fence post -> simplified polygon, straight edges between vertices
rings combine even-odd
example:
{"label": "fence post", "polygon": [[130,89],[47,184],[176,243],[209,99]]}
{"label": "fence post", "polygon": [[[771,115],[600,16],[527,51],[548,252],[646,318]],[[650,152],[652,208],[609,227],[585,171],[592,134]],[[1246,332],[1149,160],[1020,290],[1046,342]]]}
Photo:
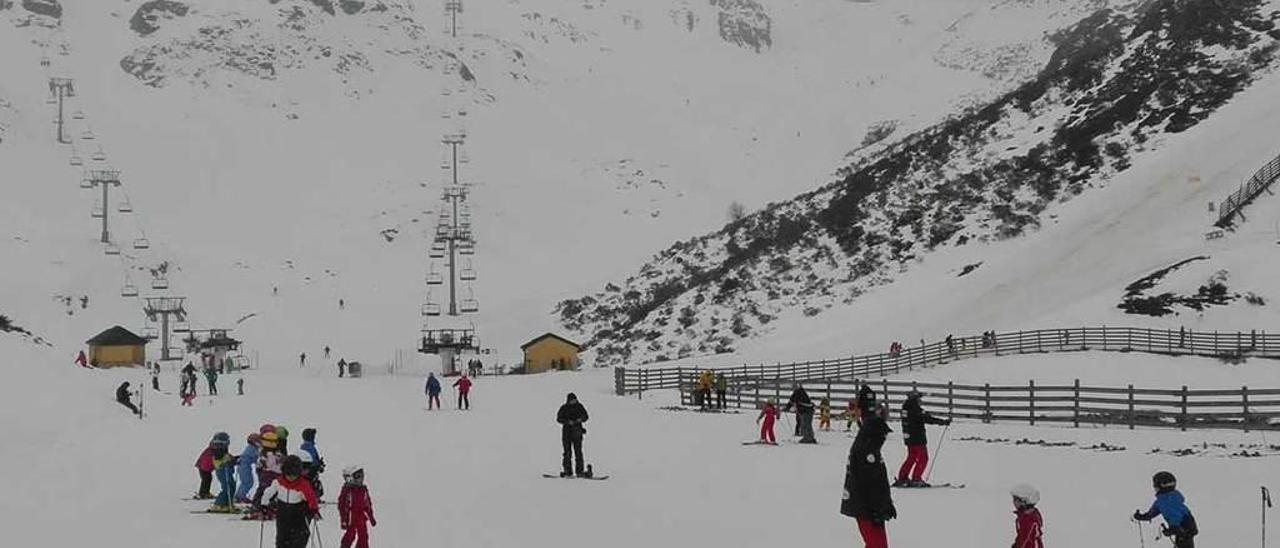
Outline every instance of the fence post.
{"label": "fence post", "polygon": [[826,384],[826,398],[829,402],[831,398],[831,384],[832,384],[830,380],[828,380]]}
{"label": "fence post", "polygon": [[1079,428],[1080,416],[1080,380],[1075,378],[1074,383],[1073,414],[1073,425],[1075,428]]}
{"label": "fence post", "polygon": [[[1042,339],[1043,331],[1038,329],[1036,332],[1037,352],[1043,352],[1042,343]],[[998,351],[997,354],[998,356]]]}
{"label": "fence post", "polygon": [[1102,350],[1105,351],[1107,350],[1107,329],[1105,325],[1103,325],[1101,330],[1102,336]]}
{"label": "fence post", "polygon": [[888,389],[888,382],[887,378],[882,378],[882,393],[884,396],[884,401],[886,406],[890,405]]}
{"label": "fence post", "polygon": [[1126,328],[1126,349],[1132,351],[1132,328]]}
{"label": "fence post", "polygon": [[1244,432],[1249,432],[1249,405],[1248,390],[1247,386],[1243,386],[1241,392],[1242,396],[1243,424]]}
{"label": "fence post", "polygon": [[948,419],[950,420],[954,415],[954,386],[953,381],[948,381]]}
{"label": "fence post", "polygon": [[1035,406],[1035,387],[1034,380],[1029,380],[1029,398],[1030,420],[1030,425],[1034,426],[1036,421]]}
{"label": "fence post", "polygon": [[1128,384],[1128,418],[1129,428],[1132,430],[1135,426],[1135,415],[1134,392],[1134,388],[1132,384]]}
{"label": "fence post", "polygon": [[1219,348],[1219,343],[1218,339],[1219,339],[1218,331],[1216,329],[1214,332],[1214,355],[1216,356],[1220,355]]}
{"label": "fence post", "polygon": [[991,398],[990,383],[985,383],[985,407],[983,423],[988,423],[992,422],[991,407]]}
{"label": "fence post", "polygon": [[621,367],[617,367],[615,370],[615,394],[620,396],[625,395],[624,386],[625,368]]}
{"label": "fence post", "polygon": [[754,402],[757,407],[760,403],[760,387],[763,381],[763,377],[756,377],[754,384]]}
{"label": "fence post", "polygon": [[[639,385],[637,392],[638,400],[642,400],[643,391],[647,385],[648,368],[644,368],[639,371],[640,373]],[[676,373],[677,379],[677,387],[679,390],[681,370],[678,368]]]}
{"label": "fence post", "polygon": [[1181,419],[1180,417],[1181,430],[1185,432],[1187,428],[1188,416],[1188,389],[1186,385],[1183,385],[1181,392]]}

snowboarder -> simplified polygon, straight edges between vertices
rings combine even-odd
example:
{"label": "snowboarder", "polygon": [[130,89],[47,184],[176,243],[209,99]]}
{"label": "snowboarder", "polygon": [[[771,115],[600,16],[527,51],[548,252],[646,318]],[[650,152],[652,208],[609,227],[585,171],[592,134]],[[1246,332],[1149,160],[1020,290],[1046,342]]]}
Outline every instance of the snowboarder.
{"label": "snowboarder", "polygon": [[929,460],[926,424],[947,425],[951,423],[950,419],[937,418],[922,409],[921,402],[921,394],[915,390],[908,394],[903,406],[902,427],[908,454],[901,467],[893,486],[898,487],[930,487],[922,478]]}
{"label": "snowboarder", "polygon": [[442,390],[439,380],[435,377],[434,373],[429,373],[425,388],[425,392],[428,397],[428,410],[433,409],[433,402],[434,404],[434,408],[440,408],[441,406],[439,396]]}
{"label": "snowboarder", "polygon": [[463,374],[454,384],[458,391],[458,398],[457,405],[460,410],[464,409],[469,410],[469,392],[473,383],[466,374]]}
{"label": "snowboarder", "polygon": [[339,378],[344,378],[346,373],[347,363],[344,359],[340,359],[337,364],[339,371]]}
{"label": "snowboarder", "polygon": [[574,393],[569,393],[564,404],[559,409],[557,415],[557,422],[562,425],[562,466],[561,477],[569,477],[575,474],[585,478],[586,468],[583,459],[582,443],[586,430],[583,424],[588,421],[589,417],[585,408],[578,400]]}
{"label": "snowboarder", "polygon": [[88,367],[88,362],[87,357],[84,350],[80,350],[74,362],[75,363],[80,366],[86,368]]}
{"label": "snowboarder", "polygon": [[376,527],[377,520],[374,516],[372,502],[367,488],[364,484],[365,474],[363,468],[358,466],[349,466],[343,470],[344,483],[338,499],[338,509],[340,517],[341,528],[345,531],[340,544],[341,548],[350,548],[354,541],[356,548],[368,548],[368,531],[366,525]]}
{"label": "snowboarder", "polygon": [[831,408],[829,398],[824,398],[820,400],[819,409],[819,427],[821,430],[828,431],[830,430],[831,415]]}
{"label": "snowboarder", "polygon": [[310,538],[310,520],[319,518],[319,501],[310,484],[302,475],[302,462],[298,456],[289,456],[282,462],[281,475],[263,492],[262,501],[273,507],[276,523],[276,548],[306,548]]}
{"label": "snowboarder", "polygon": [[1134,510],[1133,519],[1141,521],[1150,521],[1158,516],[1164,517],[1165,523],[1161,533],[1172,538],[1174,548],[1194,548],[1194,538],[1198,533],[1198,527],[1192,514],[1185,504],[1185,498],[1178,490],[1175,476],[1166,470],[1155,474],[1152,480],[1156,495],[1155,500],[1148,511]]}
{"label": "snowboarder", "polygon": [[843,515],[855,518],[866,548],[888,548],[886,522],[898,516],[891,497],[888,475],[881,451],[887,436],[891,431],[882,415],[878,410],[873,392],[867,397],[859,395],[860,405],[858,412],[859,430],[850,448],[840,511]]}
{"label": "snowboarder", "polygon": [[760,436],[760,442],[776,445],[776,438],[774,434],[774,424],[779,413],[774,399],[769,398],[766,402],[757,418],[757,423],[761,423]]}
{"label": "snowboarder", "polygon": [[788,402],[784,408],[784,411],[790,412],[793,406],[796,410],[796,416],[798,435],[802,438],[798,443],[807,444],[816,444],[813,428],[814,405],[810,397],[801,384],[795,383],[795,388]]}
{"label": "snowboarder", "polygon": [[239,503],[250,503],[249,494],[255,485],[254,467],[259,455],[260,434],[252,433],[247,436],[246,446],[239,456],[237,463],[238,487],[236,492],[235,501]]}
{"label": "snowboarder", "polygon": [[219,432],[214,435],[210,445],[213,466],[216,477],[219,483],[220,491],[209,511],[216,513],[230,513],[236,511],[233,504],[236,487],[235,479],[236,457],[229,452],[230,437],[226,432]]}
{"label": "snowboarder", "polygon": [[116,398],[117,402],[131,410],[133,414],[141,416],[141,412],[131,401],[130,383],[126,380],[116,389]]}
{"label": "snowboarder", "polygon": [[195,466],[198,470],[200,481],[199,486],[194,498],[200,500],[213,498],[210,489],[213,478],[213,472],[215,468],[213,452],[214,440],[211,440],[198,456]]}
{"label": "snowboarder", "polygon": [[723,373],[715,375],[716,405],[717,409],[724,410],[726,407],[726,398],[728,387],[728,382],[726,377]]}
{"label": "snowboarder", "polygon": [[1019,484],[1011,489],[1016,518],[1016,534],[1013,548],[1043,548],[1042,532],[1043,528],[1043,521],[1040,513],[1036,506],[1039,502],[1040,494],[1034,487],[1026,484]]}

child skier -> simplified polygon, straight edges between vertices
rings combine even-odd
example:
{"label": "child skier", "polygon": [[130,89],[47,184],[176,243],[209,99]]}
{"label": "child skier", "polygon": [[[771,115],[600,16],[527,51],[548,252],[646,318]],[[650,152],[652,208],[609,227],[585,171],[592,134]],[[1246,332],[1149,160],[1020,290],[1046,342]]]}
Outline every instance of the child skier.
{"label": "child skier", "polygon": [[856,408],[856,400],[849,400],[847,404],[845,412],[846,427],[845,431],[847,432],[851,431],[853,425],[856,420],[857,413]]}
{"label": "child skier", "polygon": [[276,521],[276,548],[306,548],[310,538],[310,521],[319,517],[319,502],[310,484],[302,475],[302,462],[298,456],[293,455],[284,459],[282,466],[282,474],[264,491],[262,500],[273,507]]}
{"label": "child skier", "polygon": [[322,485],[320,481],[315,462],[309,453],[304,451],[297,454],[302,464],[302,477],[310,483],[313,491],[318,499],[322,498],[324,493]]}
{"label": "child skier", "polygon": [[[778,415],[778,410],[774,399],[770,398],[766,402],[757,419],[757,423],[761,423],[760,436],[760,442],[769,444],[776,445],[776,439],[774,433],[774,424]],[[763,418],[763,423],[760,422]]]}
{"label": "child skier", "polygon": [[1042,534],[1043,522],[1040,512],[1036,507],[1039,501],[1040,495],[1037,489],[1027,484],[1019,484],[1011,489],[1016,518],[1016,534],[1013,548],[1043,548]]}
{"label": "child skier", "polygon": [[820,399],[819,412],[819,427],[821,430],[828,431],[830,430],[831,415],[830,401],[826,398]]}
{"label": "child skier", "polygon": [[1156,498],[1149,510],[1145,513],[1136,509],[1132,518],[1141,521],[1150,521],[1158,516],[1164,517],[1166,524],[1162,529],[1162,534],[1173,538],[1174,548],[1194,548],[1193,538],[1199,533],[1195,519],[1185,504],[1185,498],[1176,488],[1176,477],[1171,473],[1164,470],[1153,475],[1153,487],[1156,491]]}
{"label": "child skier", "polygon": [[214,463],[213,450],[214,442],[211,440],[204,450],[199,454],[195,466],[199,473],[200,481],[198,489],[193,497],[198,500],[205,500],[214,498],[210,491],[211,485],[213,479]]}
{"label": "child skier", "polygon": [[309,454],[312,458],[313,463],[317,469],[317,473],[323,472],[323,460],[320,456],[315,444],[316,428],[305,428],[302,433],[303,442],[299,446],[300,450]]}
{"label": "child skier", "polygon": [[345,532],[341,541],[341,548],[350,548],[354,541],[356,548],[368,548],[368,533],[366,525],[376,527],[376,520],[374,516],[372,502],[367,488],[364,484],[364,469],[358,466],[350,466],[343,470],[344,484],[340,493],[338,503],[338,509],[341,521],[341,527]]}
{"label": "child skier", "polygon": [[950,419],[937,418],[923,410],[920,402],[921,396],[920,392],[912,391],[904,402],[902,420],[904,439],[909,454],[904,461],[893,484],[896,487],[930,487],[922,478],[928,462],[928,444],[925,424],[947,425],[951,423]]}
{"label": "child skier", "polygon": [[254,467],[259,455],[260,434],[252,433],[247,436],[246,446],[238,458],[237,471],[239,482],[235,498],[236,502],[246,504],[252,502],[248,495],[255,485]]}
{"label": "child skier", "polygon": [[867,390],[868,394],[859,394],[859,430],[850,448],[844,484],[843,500],[840,509],[841,514],[855,519],[866,548],[888,548],[886,522],[898,516],[891,497],[887,471],[881,452],[882,446],[891,430],[879,409],[874,393]]}
{"label": "child skier", "polygon": [[252,500],[258,517],[266,520],[269,516],[269,509],[263,503],[263,496],[265,491],[280,474],[284,457],[280,449],[278,436],[274,430],[268,430],[260,436],[260,448],[258,458],[256,463],[258,488]]}
{"label": "child skier", "polygon": [[236,457],[229,452],[230,437],[226,432],[218,432],[214,436],[210,447],[212,451],[212,461],[217,479],[219,483],[220,491],[209,511],[216,513],[230,513],[235,511],[233,500],[236,487],[234,476],[236,464]]}

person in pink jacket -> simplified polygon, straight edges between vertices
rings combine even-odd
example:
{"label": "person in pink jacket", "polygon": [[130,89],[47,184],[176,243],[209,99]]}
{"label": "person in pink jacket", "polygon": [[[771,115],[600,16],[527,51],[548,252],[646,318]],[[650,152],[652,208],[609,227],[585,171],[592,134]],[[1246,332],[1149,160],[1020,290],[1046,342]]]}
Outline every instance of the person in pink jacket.
{"label": "person in pink jacket", "polygon": [[199,455],[195,463],[195,466],[199,472],[200,482],[198,490],[194,496],[197,499],[210,499],[214,498],[210,491],[213,477],[212,474],[215,469],[212,442],[210,444]]}
{"label": "person in pink jacket", "polygon": [[457,387],[459,396],[458,399],[458,409],[465,409],[469,410],[469,392],[472,385],[472,382],[466,374],[462,374],[460,378],[453,385]]}

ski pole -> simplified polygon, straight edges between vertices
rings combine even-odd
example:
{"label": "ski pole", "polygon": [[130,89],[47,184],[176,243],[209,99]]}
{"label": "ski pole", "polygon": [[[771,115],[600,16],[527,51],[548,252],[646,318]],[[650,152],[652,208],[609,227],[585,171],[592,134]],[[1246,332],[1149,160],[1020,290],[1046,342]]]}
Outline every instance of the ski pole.
{"label": "ski pole", "polygon": [[1145,538],[1144,534],[1142,530],[1142,521],[1134,520],[1137,527],[1138,534],[1140,541],[1140,547],[1145,548]]}
{"label": "ski pole", "polygon": [[936,465],[938,458],[939,460],[940,452],[951,424],[949,422],[944,428],[944,430],[938,441],[938,445],[932,459],[930,460],[928,469],[925,475],[925,480],[927,481],[931,475],[932,468]]}
{"label": "ski pole", "polygon": [[319,548],[323,548],[323,542],[321,534],[318,525],[318,519],[312,521],[315,532],[315,539],[317,544]]}
{"label": "ski pole", "polygon": [[1262,500],[1261,523],[1262,530],[1261,531],[1262,544],[1263,548],[1266,548],[1266,510],[1271,507],[1272,503],[1268,487],[1262,486],[1261,491]]}
{"label": "ski pole", "polygon": [[265,524],[265,520],[263,520],[261,515],[259,515],[260,527],[259,544],[259,548],[263,548],[263,544]]}

